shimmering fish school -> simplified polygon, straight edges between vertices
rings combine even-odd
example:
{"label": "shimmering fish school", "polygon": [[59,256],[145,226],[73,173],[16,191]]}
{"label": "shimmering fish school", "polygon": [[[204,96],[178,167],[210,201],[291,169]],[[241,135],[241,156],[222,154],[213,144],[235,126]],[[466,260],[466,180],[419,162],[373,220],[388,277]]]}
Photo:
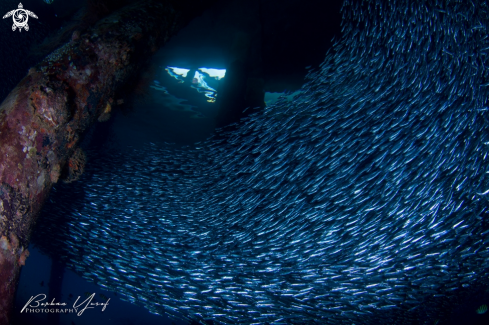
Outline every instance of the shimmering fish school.
{"label": "shimmering fish school", "polygon": [[186,149],[155,145],[132,151],[88,151],[88,167],[81,181],[57,186],[37,231],[51,252],[57,252],[72,268],[104,288],[122,293],[128,300],[146,306],[151,312],[177,314],[195,320],[211,319],[218,323],[262,324],[303,323],[338,324],[390,324],[400,312],[415,312],[425,304],[457,293],[489,275],[488,181],[489,113],[486,105],[489,88],[489,15],[486,1],[432,1],[428,2],[384,1],[346,1],[343,8],[342,37],[317,71],[311,72],[299,95],[291,102],[283,100],[248,118],[234,130],[222,131],[220,137]]}

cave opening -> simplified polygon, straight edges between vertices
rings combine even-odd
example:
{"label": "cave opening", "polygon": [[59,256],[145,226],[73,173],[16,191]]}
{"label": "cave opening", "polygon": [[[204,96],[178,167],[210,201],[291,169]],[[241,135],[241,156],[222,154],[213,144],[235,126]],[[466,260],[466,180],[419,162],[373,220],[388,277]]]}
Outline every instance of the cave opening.
{"label": "cave opening", "polygon": [[[333,37],[340,38],[341,1],[328,2],[313,0],[302,2],[297,0],[277,1],[253,0],[220,1],[191,22],[156,52],[144,70],[113,100],[111,112],[87,131],[81,144],[87,155],[87,164],[104,165],[108,159],[113,161],[114,152],[120,155],[118,162],[124,164],[124,153],[163,143],[173,143],[176,147],[195,146],[212,136],[218,128],[231,128],[250,114],[271,105],[283,95],[290,101],[303,84],[307,73],[321,64],[327,51],[331,49]],[[67,195],[62,197],[65,206],[81,204],[89,194],[82,189],[81,182],[88,182],[102,189],[104,184],[98,183],[94,173],[87,168],[86,174],[78,181],[69,184],[61,183],[56,185],[42,212],[30,246],[31,256],[22,270],[17,292],[14,323],[78,324],[76,318],[66,314],[60,317],[19,313],[27,298],[40,291],[57,300],[73,302],[79,295],[83,301],[93,293],[96,302],[103,303],[110,298],[114,304],[105,313],[84,317],[94,324],[136,324],[144,320],[148,324],[185,324],[184,321],[153,315],[143,308],[121,301],[116,293],[78,277],[74,264],[65,270],[63,256],[53,259],[50,255],[53,248],[48,235],[53,225],[43,223],[58,208],[60,193]],[[32,64],[70,38],[76,29],[87,28],[95,21],[108,15],[130,1],[119,2],[107,1],[103,2],[89,1],[85,7],[62,1],[38,2],[33,10],[52,17],[43,31],[44,42],[30,48],[28,64]],[[105,172],[117,174],[117,166],[112,165],[105,168]],[[56,225],[66,225],[61,215]],[[12,69],[6,67],[2,72],[7,73]],[[179,167],[176,163],[174,167],[176,174]],[[121,188],[125,185],[121,178]]]}

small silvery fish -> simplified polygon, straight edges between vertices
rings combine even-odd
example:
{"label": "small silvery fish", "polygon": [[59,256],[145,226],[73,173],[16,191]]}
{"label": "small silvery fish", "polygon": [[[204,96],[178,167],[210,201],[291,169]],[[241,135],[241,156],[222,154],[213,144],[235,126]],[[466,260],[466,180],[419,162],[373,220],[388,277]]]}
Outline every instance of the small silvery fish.
{"label": "small silvery fish", "polygon": [[[307,82],[293,100],[281,100],[254,114],[232,129],[219,131],[219,137],[185,149],[167,144],[150,144],[129,150],[119,151],[103,147],[85,149],[88,163],[79,181],[68,184],[57,184],[34,233],[34,241],[46,251],[63,257],[64,262],[83,276],[157,313],[201,321],[211,319],[218,323],[411,324],[422,318],[431,324],[448,317],[449,297],[474,287],[479,280],[489,277],[488,180],[489,125],[487,112],[489,49],[488,8],[484,1],[434,1],[429,3],[400,1],[344,1],[343,36],[318,70],[310,73]],[[484,304],[476,312],[488,311]]]}

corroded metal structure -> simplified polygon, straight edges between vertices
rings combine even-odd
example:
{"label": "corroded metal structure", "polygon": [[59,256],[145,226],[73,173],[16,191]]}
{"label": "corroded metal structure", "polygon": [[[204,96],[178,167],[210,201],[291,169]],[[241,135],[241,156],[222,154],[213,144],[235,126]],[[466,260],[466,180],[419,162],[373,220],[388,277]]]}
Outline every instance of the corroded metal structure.
{"label": "corroded metal structure", "polygon": [[198,9],[194,6],[183,6],[181,2],[145,0],[126,7],[100,21],[86,32],[74,31],[71,41],[52,53],[37,66],[30,69],[28,74],[7,97],[0,107],[0,324],[8,324],[20,268],[27,259],[29,238],[38,214],[53,184],[59,180],[63,170],[78,149],[77,145],[83,132],[100,116],[109,110],[117,92],[138,70],[150,55],[154,52],[208,3],[201,2]]}

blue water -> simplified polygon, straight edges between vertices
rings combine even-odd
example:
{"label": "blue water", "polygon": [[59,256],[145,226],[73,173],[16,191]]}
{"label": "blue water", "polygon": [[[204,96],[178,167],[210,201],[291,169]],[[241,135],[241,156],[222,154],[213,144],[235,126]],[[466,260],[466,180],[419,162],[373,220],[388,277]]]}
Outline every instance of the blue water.
{"label": "blue water", "polygon": [[[148,143],[173,142],[184,145],[203,140],[212,134],[215,124],[216,111],[212,104],[207,102],[205,97],[187,84],[179,85],[170,83],[170,79],[165,71],[165,67],[174,63],[167,60],[155,61],[145,80],[142,81],[142,92],[135,95],[122,106],[122,112],[114,113],[110,121],[97,125],[88,147],[98,141],[109,141],[112,145],[124,148],[141,146]],[[96,301],[103,302],[101,294],[111,299],[104,313],[97,309],[87,311],[79,316],[73,314],[61,315],[59,319],[60,324],[172,324],[172,321],[164,317],[152,315],[145,309],[133,305],[121,300],[120,296],[85,281],[71,271],[65,270],[62,282],[59,278],[60,294],[54,297],[56,301],[65,302],[70,306],[78,296],[85,300],[86,294],[96,293]],[[56,279],[50,281],[52,260],[41,253],[34,245],[30,246],[31,255],[27,260],[27,265],[23,268],[16,300],[16,323],[21,324],[53,324],[45,314],[21,314],[20,311],[30,297],[42,293],[47,293],[49,287],[54,287]],[[486,288],[481,287],[477,294],[461,302],[459,308],[452,310],[450,324],[481,324],[488,323],[489,313],[479,314],[473,312],[489,299],[489,295]],[[195,68],[202,66],[194,62],[187,67]],[[175,324],[184,324],[184,322],[175,322]],[[216,87],[218,97],[220,90]],[[195,113],[202,114],[196,118]],[[106,138],[99,136],[105,133]]]}
{"label": "blue water", "polygon": [[[111,299],[103,312],[100,307],[88,309],[78,316],[76,312],[60,313],[59,325],[103,325],[112,324],[129,325],[133,324],[158,325],[186,325],[185,321],[172,320],[167,317],[149,313],[146,309],[122,300],[116,293],[106,291],[94,284],[83,279],[72,271],[65,269],[62,281],[62,296],[49,297],[49,282],[52,262],[51,258],[41,253],[32,243],[29,247],[30,256],[22,269],[18,288],[15,300],[14,324],[24,325],[35,324],[44,324],[55,325],[48,320],[48,314],[22,311],[30,298],[42,294],[47,296],[46,301],[52,302],[53,297],[55,303],[66,303],[66,307],[60,307],[74,310],[73,306],[79,296],[78,305],[87,299],[85,293],[96,294],[93,300],[103,304],[104,300],[100,295],[100,293]],[[78,307],[80,312],[82,307]]]}

